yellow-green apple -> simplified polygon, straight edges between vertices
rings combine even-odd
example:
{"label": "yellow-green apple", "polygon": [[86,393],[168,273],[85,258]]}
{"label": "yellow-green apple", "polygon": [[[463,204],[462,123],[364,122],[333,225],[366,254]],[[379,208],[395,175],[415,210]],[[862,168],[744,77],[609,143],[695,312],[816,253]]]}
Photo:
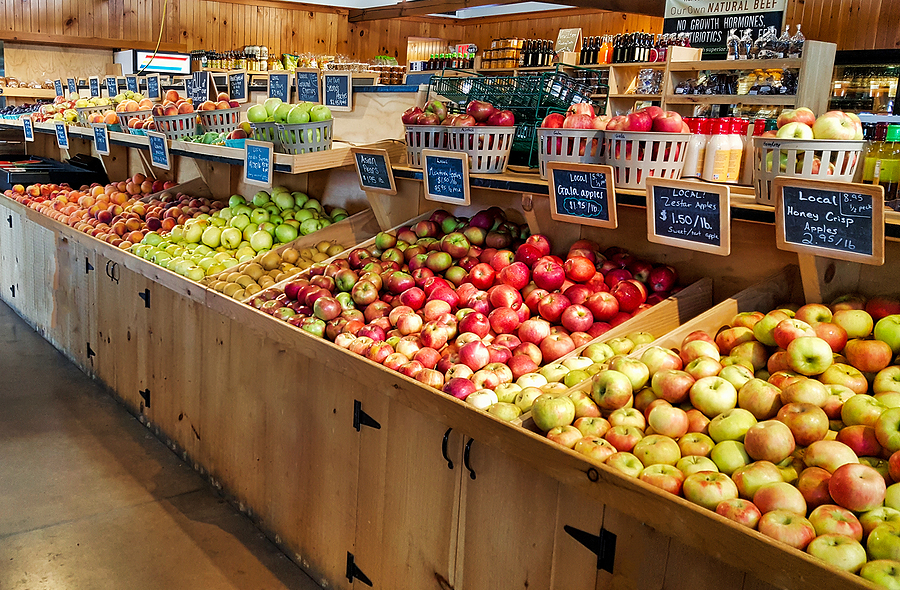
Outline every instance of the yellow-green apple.
{"label": "yellow-green apple", "polygon": [[588,436],[582,438],[574,444],[573,450],[601,463],[605,462],[610,456],[618,451],[609,442],[602,438],[598,437],[592,437]]}
{"label": "yellow-green apple", "polygon": [[534,372],[522,375],[516,380],[516,384],[524,389],[530,387],[537,388],[547,384],[547,381],[545,377],[539,373]]}
{"label": "yellow-green apple", "polygon": [[754,425],[748,429],[743,440],[747,454],[753,459],[779,463],[791,455],[795,449],[795,441],[792,432],[788,426],[779,420],[767,420]]}
{"label": "yellow-green apple", "polygon": [[609,369],[622,373],[628,377],[631,383],[633,391],[639,391],[649,380],[650,373],[647,366],[639,360],[623,356],[618,355],[609,360]]}
{"label": "yellow-green apple", "polygon": [[578,428],[572,425],[564,425],[554,427],[547,432],[546,437],[550,440],[567,448],[573,448],[577,442],[585,436]]}
{"label": "yellow-green apple", "polygon": [[900,450],[900,408],[890,408],[882,412],[874,427],[875,435],[879,444],[888,452],[894,453]]}
{"label": "yellow-green apple", "polygon": [[847,334],[849,339],[860,338],[866,338],[871,334],[873,327],[873,319],[868,313],[861,309],[841,309],[834,312],[831,322],[843,328]]}
{"label": "yellow-green apple", "polygon": [[592,399],[589,394],[579,390],[575,390],[568,396],[572,398],[575,405],[576,412],[575,414],[576,418],[589,417],[600,417],[601,413],[599,408]]}
{"label": "yellow-green apple", "polygon": [[680,408],[674,407],[670,405],[659,405],[652,409],[649,414],[647,420],[651,428],[657,433],[675,439],[679,438],[688,432],[688,418],[686,412]]}
{"label": "yellow-green apple", "polygon": [[866,551],[862,546],[859,541],[840,534],[821,534],[810,542],[806,549],[807,553],[824,561],[835,568],[855,574],[867,561]]}
{"label": "yellow-green apple", "polygon": [[639,331],[628,334],[626,337],[634,343],[635,347],[639,347],[652,342],[656,339],[651,333],[644,331]]}
{"label": "yellow-green apple", "polygon": [[718,347],[721,354],[728,355],[733,348],[741,343],[755,340],[755,336],[750,328],[743,326],[737,326],[725,329],[718,333],[715,338],[715,342]]}
{"label": "yellow-green apple", "polygon": [[[514,403],[515,397],[522,389],[522,387],[514,383],[501,383],[494,390],[498,397],[498,402],[509,403]],[[460,366],[468,368],[464,365],[458,365]],[[447,374],[445,372],[445,379],[447,378]],[[449,372],[453,367],[447,372]]]}
{"label": "yellow-green apple", "polygon": [[645,437],[638,442],[632,451],[634,455],[638,457],[644,466],[649,466],[657,464],[665,464],[674,466],[681,457],[681,452],[677,443],[670,438],[662,435],[653,434]]}
{"label": "yellow-green apple", "polygon": [[790,483],[777,481],[764,484],[757,489],[753,496],[753,501],[763,514],[776,510],[786,510],[804,517],[807,513],[807,505],[802,493]]}
{"label": "yellow-green apple", "polygon": [[801,472],[798,477],[797,486],[804,498],[808,507],[815,507],[833,502],[828,489],[828,482],[832,474],[821,467],[808,467]]}
{"label": "yellow-green apple", "polygon": [[[496,395],[493,391],[486,389],[479,389],[466,397],[465,402],[479,409],[486,410],[493,404],[498,403]],[[433,371],[429,369],[424,369],[417,375],[416,379],[420,381],[419,377],[425,374],[426,377],[430,375],[424,371]]]}
{"label": "yellow-green apple", "polygon": [[833,316],[833,313],[829,307],[823,304],[813,303],[801,306],[797,311],[795,315],[795,319],[803,321],[813,327],[821,323],[830,323]]}
{"label": "yellow-green apple", "polygon": [[679,495],[682,490],[682,486],[685,478],[682,472],[672,465],[668,464],[653,464],[644,468],[638,478],[644,482],[669,492],[675,495]]}
{"label": "yellow-green apple", "polygon": [[738,391],[748,382],[755,377],[751,369],[741,364],[731,364],[733,365],[724,366],[717,375],[733,384]]}
{"label": "yellow-green apple", "polygon": [[634,408],[620,408],[608,414],[608,419],[611,426],[632,426],[643,431],[646,426],[646,420],[642,412]]}
{"label": "yellow-green apple", "polygon": [[666,370],[679,370],[683,368],[683,363],[679,355],[675,353],[671,350],[660,346],[652,346],[645,349],[642,354],[640,359],[647,367],[652,377],[659,372]]}
{"label": "yellow-green apple", "polygon": [[886,486],[884,478],[872,467],[859,463],[847,463],[834,470],[829,481],[829,492],[835,503],[849,510],[856,512],[864,512],[881,506],[885,502]]}
{"label": "yellow-green apple", "polygon": [[769,354],[764,344],[756,340],[751,342],[745,342],[736,346],[731,351],[729,356],[750,362],[754,371],[758,371],[766,367]]}
{"label": "yellow-green apple", "polygon": [[859,573],[861,577],[874,583],[878,586],[887,590],[900,590],[900,561],[885,559],[868,561],[861,569]]}
{"label": "yellow-green apple", "polygon": [[862,424],[870,426],[874,428],[881,414],[888,408],[873,396],[858,394],[845,401],[841,411],[841,419],[845,425],[850,426],[851,425]]}
{"label": "yellow-green apple", "polygon": [[748,465],[751,461],[744,448],[743,443],[736,441],[728,440],[717,443],[710,452],[710,457],[718,467],[720,471],[730,476],[739,468],[743,466]]}
{"label": "yellow-green apple", "polygon": [[843,351],[843,354],[851,365],[865,373],[876,373],[890,365],[893,355],[891,348],[887,343],[880,340],[866,340],[854,338],[848,341]]}
{"label": "yellow-green apple", "polygon": [[761,515],[758,508],[749,500],[737,498],[722,501],[715,509],[716,513],[726,518],[754,530],[758,525]]}
{"label": "yellow-green apple", "polygon": [[680,352],[680,356],[685,366],[695,359],[701,357],[709,357],[717,361],[720,359],[720,353],[715,343],[711,343],[704,340],[692,340],[683,346]]}
{"label": "yellow-green apple", "polygon": [[826,385],[833,384],[843,385],[858,394],[865,394],[868,390],[868,382],[866,378],[856,367],[843,363],[835,363],[816,378]]}
{"label": "yellow-green apple", "polygon": [[634,448],[643,437],[643,432],[639,429],[633,426],[612,426],[603,437],[619,451],[632,452]]}
{"label": "yellow-green apple", "polygon": [[866,456],[861,456],[859,459],[860,463],[867,465],[875,469],[885,479],[886,483],[890,484],[894,481],[890,474],[889,460],[880,457]]}
{"label": "yellow-green apple", "polygon": [[776,134],[776,137],[782,139],[800,139],[805,140],[814,138],[814,133],[812,128],[807,124],[794,121],[786,124],[779,128]]}
{"label": "yellow-green apple", "polygon": [[612,370],[598,372],[592,379],[591,388],[591,395],[595,402],[600,407],[601,411],[608,412],[628,406],[633,400],[633,390],[631,381],[625,374]]}
{"label": "yellow-green apple", "polygon": [[602,363],[615,356],[615,353],[609,345],[605,343],[591,343],[580,353],[584,356],[589,358],[596,363]]}
{"label": "yellow-green apple", "polygon": [[[844,465],[851,464],[859,464],[858,458],[851,448],[843,443],[832,440],[821,440],[813,443],[808,446],[803,458],[805,464],[809,467],[821,467],[833,474],[839,468]],[[828,488],[831,489],[830,483]]]}
{"label": "yellow-green apple", "polygon": [[713,472],[717,472],[718,468],[712,460],[704,456],[691,455],[683,457],[676,463],[676,467],[685,474],[686,477],[702,471]]}
{"label": "yellow-green apple", "polygon": [[892,365],[883,369],[877,373],[873,381],[872,387],[874,395],[891,392],[900,392],[900,366],[896,365]]}
{"label": "yellow-green apple", "polygon": [[900,525],[892,523],[885,523],[876,527],[869,533],[866,544],[868,554],[871,559],[876,560],[883,559],[900,560]]}
{"label": "yellow-green apple", "polygon": [[822,408],[828,399],[828,391],[823,383],[815,379],[806,378],[802,378],[791,383],[782,389],[782,402],[786,404],[795,403],[808,403]]}
{"label": "yellow-green apple", "polygon": [[582,436],[588,436],[601,437],[605,436],[611,427],[609,422],[605,419],[601,417],[580,417],[575,420],[573,424],[582,434]]}
{"label": "yellow-green apple", "polygon": [[884,506],[895,509],[900,509],[900,484],[895,483],[887,487],[884,500]]}
{"label": "yellow-green apple", "polygon": [[874,397],[884,405],[889,408],[894,407],[900,407],[900,391],[883,391],[885,392],[875,393]]}
{"label": "yellow-green apple", "polygon": [[689,396],[692,405],[708,417],[713,417],[727,410],[735,407],[737,402],[737,391],[731,383],[719,376],[709,376],[698,380],[690,387]]}
{"label": "yellow-green apple", "polygon": [[738,490],[734,482],[725,474],[714,472],[699,472],[687,476],[683,482],[682,489],[685,499],[710,510],[715,510],[719,503],[726,500],[738,498]]}
{"label": "yellow-green apple", "polygon": [[561,363],[549,363],[540,369],[539,373],[547,379],[547,382],[560,382],[569,371],[567,367]]}
{"label": "yellow-green apple", "polygon": [[829,396],[822,408],[830,420],[840,420],[841,416],[841,411],[844,403],[856,394],[852,390],[842,385],[830,384],[826,386]]}
{"label": "yellow-green apple", "polygon": [[564,360],[561,362],[570,370],[586,369],[595,362],[588,357],[582,356],[574,356],[576,357],[571,357]]}
{"label": "yellow-green apple", "polygon": [[487,407],[487,412],[502,420],[509,422],[517,418],[521,415],[521,411],[518,407],[511,403],[505,402],[497,402]]}
{"label": "yellow-green apple", "polygon": [[878,340],[885,342],[890,346],[894,354],[900,353],[900,314],[893,314],[879,319],[874,329],[874,337]]}
{"label": "yellow-green apple", "polygon": [[757,421],[753,414],[746,410],[738,408],[733,408],[723,412],[712,419],[708,427],[708,431],[711,438],[717,443],[726,440],[735,440],[743,442],[746,434],[749,429],[757,423]]}
{"label": "yellow-green apple", "polygon": [[692,360],[685,365],[683,370],[696,380],[706,377],[718,375],[723,367],[719,361],[711,357],[703,356]]}
{"label": "yellow-green apple", "polygon": [[625,337],[618,337],[607,341],[607,345],[612,349],[615,355],[627,355],[633,350],[633,343]]}
{"label": "yellow-green apple", "polygon": [[776,122],[777,128],[780,128],[789,123],[796,122],[800,122],[812,127],[816,120],[816,116],[812,110],[806,107],[800,107],[796,109],[785,109],[779,115]]}
{"label": "yellow-green apple", "polygon": [[777,346],[773,334],[775,327],[782,321],[791,318],[788,314],[781,310],[773,310],[767,314],[753,325],[753,331],[757,341],[767,346]]}
{"label": "yellow-green apple", "polygon": [[777,466],[768,461],[756,461],[747,465],[740,467],[732,473],[732,478],[737,487],[740,497],[748,499],[752,499],[757,490],[764,485],[783,481],[781,473]]}
{"label": "yellow-green apple", "polygon": [[819,375],[833,364],[833,352],[830,345],[823,339],[813,336],[802,336],[792,340],[787,348],[789,369],[802,375],[809,376]]}
{"label": "yellow-green apple", "polygon": [[607,458],[606,465],[628,476],[637,478],[644,468],[639,459],[630,452],[617,452]]}
{"label": "yellow-green apple", "polygon": [[716,443],[706,434],[698,432],[690,432],[679,439],[678,444],[682,456],[699,456],[708,457]]}
{"label": "yellow-green apple", "polygon": [[862,425],[855,425],[851,426],[846,426],[839,431],[835,440],[843,443],[850,447],[859,457],[880,455],[882,451],[882,447],[877,437],[876,430],[870,426]]}
{"label": "yellow-green apple", "polygon": [[800,550],[804,550],[815,537],[815,529],[806,518],[788,510],[774,510],[761,515],[757,528],[762,534]]}
{"label": "yellow-green apple", "polygon": [[804,321],[794,318],[783,320],[776,325],[772,332],[772,336],[777,346],[783,349],[787,349],[788,345],[796,338],[803,336],[816,336],[815,332],[811,325]]}
{"label": "yellow-green apple", "polygon": [[861,132],[861,125],[842,111],[829,111],[819,116],[811,127],[815,138],[820,139],[849,140],[856,139],[859,131],[860,138],[862,137]]}
{"label": "yellow-green apple", "polygon": [[546,432],[557,426],[571,424],[575,418],[575,406],[573,401],[569,397],[545,394],[534,400],[531,410],[533,419],[537,427]]}
{"label": "yellow-green apple", "polygon": [[867,538],[874,529],[884,524],[890,524],[900,528],[900,510],[882,506],[866,512],[858,516],[859,520],[863,529],[863,538]]}
{"label": "yellow-green apple", "polygon": [[752,330],[755,324],[763,318],[765,314],[759,311],[753,311],[749,312],[741,312],[735,315],[731,322],[731,326],[736,327],[746,327]]}
{"label": "yellow-green apple", "polygon": [[750,380],[741,387],[738,393],[738,406],[749,411],[759,420],[769,419],[775,416],[782,405],[781,398],[781,389],[761,379],[755,378]]}

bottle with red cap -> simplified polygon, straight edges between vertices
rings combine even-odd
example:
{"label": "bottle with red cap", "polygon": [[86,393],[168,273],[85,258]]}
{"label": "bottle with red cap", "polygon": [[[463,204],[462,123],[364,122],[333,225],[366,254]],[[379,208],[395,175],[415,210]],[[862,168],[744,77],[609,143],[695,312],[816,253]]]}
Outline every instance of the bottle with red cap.
{"label": "bottle with red cap", "polygon": [[744,143],[741,138],[742,137],[743,121],[739,118],[728,118],[726,124],[728,128],[727,138],[728,137],[731,152],[729,158],[729,164],[725,182],[731,184],[736,184],[740,178],[743,159],[744,147]]}
{"label": "bottle with red cap", "polygon": [[729,168],[732,148],[731,141],[729,137],[730,125],[728,121],[723,119],[711,119],[711,136],[707,142],[701,179],[713,182],[726,182]]}
{"label": "bottle with red cap", "polygon": [[[689,118],[685,120],[692,134],[686,149],[684,165],[682,173],[682,178],[700,178],[702,174],[709,128],[709,119]],[[704,134],[703,130],[704,124],[707,132]]]}

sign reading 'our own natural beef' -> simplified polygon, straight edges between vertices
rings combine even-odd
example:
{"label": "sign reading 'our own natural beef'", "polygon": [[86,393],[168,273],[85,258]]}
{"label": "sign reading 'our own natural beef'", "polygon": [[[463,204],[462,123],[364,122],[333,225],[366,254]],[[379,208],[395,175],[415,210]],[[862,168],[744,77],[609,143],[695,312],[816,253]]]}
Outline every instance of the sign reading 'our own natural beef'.
{"label": "sign reading 'our own natural beef'", "polygon": [[666,0],[663,33],[689,33],[691,47],[703,49],[703,59],[725,59],[727,55],[726,40],[730,29],[736,29],[739,37],[745,29],[751,29],[752,39],[756,39],[761,31],[770,26],[776,27],[780,33],[788,0]]}

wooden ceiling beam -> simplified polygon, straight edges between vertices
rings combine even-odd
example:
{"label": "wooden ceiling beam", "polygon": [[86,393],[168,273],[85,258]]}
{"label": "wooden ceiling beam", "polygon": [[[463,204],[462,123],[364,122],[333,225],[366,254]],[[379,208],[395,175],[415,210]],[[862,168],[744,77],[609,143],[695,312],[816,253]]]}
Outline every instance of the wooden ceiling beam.
{"label": "wooden ceiling beam", "polygon": [[[466,8],[488,5],[515,4],[515,0],[409,0],[392,6],[378,7],[366,9],[354,9],[349,11],[349,23],[418,16],[454,11]],[[665,8],[665,0],[543,0],[552,3],[590,9],[625,13],[640,14],[663,17]],[[468,24],[466,18],[457,23],[463,26]]]}

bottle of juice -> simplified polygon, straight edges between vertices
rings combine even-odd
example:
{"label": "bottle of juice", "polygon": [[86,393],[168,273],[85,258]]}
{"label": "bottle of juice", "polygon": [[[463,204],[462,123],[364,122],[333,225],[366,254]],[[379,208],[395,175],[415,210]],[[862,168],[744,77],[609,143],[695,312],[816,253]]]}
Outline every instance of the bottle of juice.
{"label": "bottle of juice", "polygon": [[740,178],[744,149],[744,143],[741,138],[741,133],[743,126],[743,121],[739,118],[727,119],[727,136],[731,152],[729,158],[729,164],[725,182],[732,184],[736,184]]}
{"label": "bottle of juice", "polygon": [[707,143],[701,179],[714,182],[726,182],[731,154],[731,144],[728,134],[727,122],[721,119],[714,119],[711,125],[712,135]]}
{"label": "bottle of juice", "polygon": [[874,184],[876,175],[876,166],[878,169],[878,176],[880,176],[881,160],[882,154],[887,133],[888,123],[878,123],[875,128],[874,135],[870,144],[864,160],[862,178],[862,182],[866,184]]}
{"label": "bottle of juice", "polygon": [[877,181],[884,189],[884,197],[885,201],[897,199],[898,190],[898,183],[900,183],[900,125],[889,125],[885,143],[883,148],[881,161],[880,174],[876,174]]}

